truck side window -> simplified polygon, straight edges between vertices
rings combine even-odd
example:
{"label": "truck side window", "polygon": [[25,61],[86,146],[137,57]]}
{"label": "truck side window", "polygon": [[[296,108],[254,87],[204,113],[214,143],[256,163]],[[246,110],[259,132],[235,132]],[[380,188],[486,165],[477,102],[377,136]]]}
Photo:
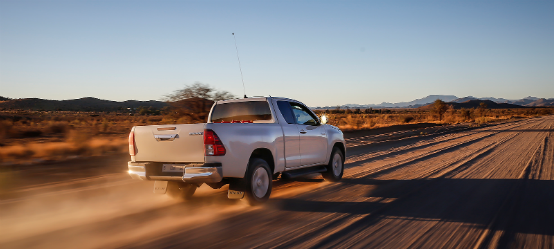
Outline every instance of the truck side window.
{"label": "truck side window", "polygon": [[291,106],[288,101],[277,101],[277,103],[278,107],[284,118],[288,124],[294,124],[296,123]]}
{"label": "truck side window", "polygon": [[291,102],[292,103],[290,103],[297,121],[297,124],[310,125],[318,125],[318,122],[316,117],[314,117],[312,113],[305,107],[299,104]]}

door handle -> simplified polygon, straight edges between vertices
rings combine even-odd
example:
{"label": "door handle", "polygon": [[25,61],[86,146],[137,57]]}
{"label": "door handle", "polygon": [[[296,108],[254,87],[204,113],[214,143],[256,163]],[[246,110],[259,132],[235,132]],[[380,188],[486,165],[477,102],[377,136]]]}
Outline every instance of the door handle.
{"label": "door handle", "polygon": [[308,132],[304,130],[301,130],[300,133],[302,134],[306,134]]}
{"label": "door handle", "polygon": [[158,141],[172,141],[179,136],[177,135],[179,134],[169,134],[165,135],[154,135],[155,139]]}

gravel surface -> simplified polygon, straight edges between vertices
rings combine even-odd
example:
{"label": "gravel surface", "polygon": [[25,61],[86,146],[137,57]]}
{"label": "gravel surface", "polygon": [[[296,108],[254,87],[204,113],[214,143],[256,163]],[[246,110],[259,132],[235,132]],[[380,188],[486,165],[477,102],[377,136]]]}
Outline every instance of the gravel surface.
{"label": "gravel surface", "polygon": [[553,115],[472,129],[449,129],[423,136],[413,136],[376,142],[376,137],[366,134],[356,136],[350,133],[344,179],[338,183],[329,183],[315,175],[289,181],[275,181],[271,198],[265,206],[249,207],[244,200],[227,200],[227,186],[215,191],[204,184],[190,201],[175,201],[163,195],[152,195],[152,182],[133,181],[125,174],[127,157],[123,155],[75,160],[14,170],[4,174],[10,174],[9,190],[0,195],[0,248],[275,248],[518,248],[553,248],[554,220],[554,159]]}

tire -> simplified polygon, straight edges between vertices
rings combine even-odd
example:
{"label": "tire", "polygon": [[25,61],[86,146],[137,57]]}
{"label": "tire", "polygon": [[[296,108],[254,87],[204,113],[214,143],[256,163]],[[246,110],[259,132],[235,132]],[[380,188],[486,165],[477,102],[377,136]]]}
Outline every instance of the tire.
{"label": "tire", "polygon": [[169,181],[168,184],[166,193],[171,197],[173,198],[187,200],[185,199],[190,199],[194,194],[197,188],[197,185],[183,182],[171,181]]}
{"label": "tire", "polygon": [[268,164],[265,160],[258,158],[252,158],[249,163],[248,171],[245,179],[247,184],[245,194],[247,200],[251,206],[262,204],[267,201],[271,193],[272,187],[272,176],[270,168]]}
{"label": "tire", "polygon": [[331,154],[329,164],[326,166],[327,170],[326,172],[322,173],[323,178],[327,181],[332,182],[336,182],[340,181],[343,175],[344,167],[344,156],[342,152],[338,147],[334,147]]}

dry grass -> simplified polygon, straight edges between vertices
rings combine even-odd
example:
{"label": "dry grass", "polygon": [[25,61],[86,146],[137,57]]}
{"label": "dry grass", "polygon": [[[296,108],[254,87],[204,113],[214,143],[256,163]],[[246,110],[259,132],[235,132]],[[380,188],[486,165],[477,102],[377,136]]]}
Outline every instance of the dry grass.
{"label": "dry grass", "polygon": [[132,116],[115,113],[88,113],[17,111],[2,111],[0,115],[0,162],[11,162],[18,163],[36,160],[57,160],[77,156],[84,156],[101,155],[106,153],[127,151],[127,135],[132,127],[138,125],[147,125],[165,123],[176,123],[173,119],[166,119],[162,116]]}
{"label": "dry grass", "polygon": [[[132,126],[143,125],[190,123],[194,121],[189,117],[135,115],[131,116],[113,113],[40,112],[23,111],[0,111],[0,162],[12,162],[17,163],[39,159],[50,160],[56,160],[74,156],[84,156],[101,155],[106,153],[127,151],[127,136]],[[439,120],[438,116],[428,111],[417,109],[404,109],[352,111],[336,110],[327,112],[328,123],[344,130],[351,130],[370,129],[395,125],[422,123],[455,124],[465,122],[477,125],[500,120],[531,117],[541,115],[553,114],[553,108],[536,108],[499,110],[477,109],[463,109],[457,110],[449,108],[444,115],[443,120]]]}
{"label": "dry grass", "polygon": [[123,152],[127,151],[127,140],[122,138],[117,139],[97,138],[93,138],[88,141],[76,143],[71,141],[63,142],[33,143],[29,143],[22,145],[15,145],[0,147],[0,162],[20,162],[31,161],[36,159],[49,160],[59,160],[74,156],[93,156],[116,152]]}
{"label": "dry grass", "polygon": [[501,109],[497,110],[483,109],[457,109],[449,108],[443,116],[441,121],[437,115],[430,112],[417,109],[383,110],[373,110],[377,113],[369,114],[361,112],[345,111],[345,113],[326,113],[322,111],[318,111],[319,114],[326,114],[329,124],[336,126],[344,130],[352,130],[369,129],[397,125],[421,123],[451,124],[464,123],[481,124],[511,119],[526,118],[537,116],[553,114],[553,108],[537,108],[515,109]]}

